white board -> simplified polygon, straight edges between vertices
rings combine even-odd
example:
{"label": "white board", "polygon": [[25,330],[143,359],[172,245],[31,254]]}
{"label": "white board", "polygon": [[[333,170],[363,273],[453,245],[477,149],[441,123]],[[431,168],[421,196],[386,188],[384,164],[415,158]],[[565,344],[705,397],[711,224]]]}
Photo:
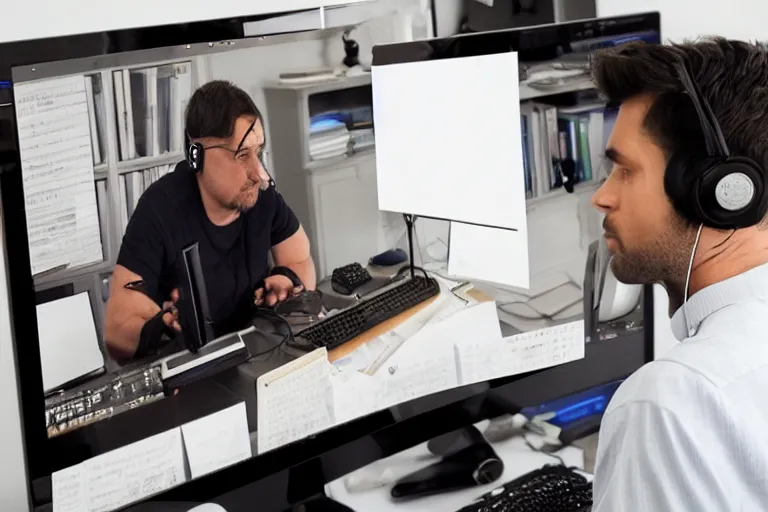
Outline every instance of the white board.
{"label": "white board", "polygon": [[87,291],[79,294],[45,303],[37,306],[38,329],[43,382],[45,391],[55,390],[64,384],[102,368],[105,363],[100,348],[89,296]]}
{"label": "white board", "polygon": [[522,152],[517,53],[508,53],[378,66],[373,67],[372,74],[378,196],[378,209],[502,228],[520,229],[525,226],[525,191]]}

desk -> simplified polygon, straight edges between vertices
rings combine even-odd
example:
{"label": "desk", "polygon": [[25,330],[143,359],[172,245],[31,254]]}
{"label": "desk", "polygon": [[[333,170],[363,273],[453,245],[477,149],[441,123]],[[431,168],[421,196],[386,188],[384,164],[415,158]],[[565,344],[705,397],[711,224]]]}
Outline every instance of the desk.
{"label": "desk", "polygon": [[[326,494],[356,511],[375,512],[449,512],[457,510],[471,502],[482,494],[522,475],[548,464],[557,464],[558,460],[549,455],[531,450],[525,443],[522,437],[514,437],[493,444],[494,449],[505,465],[504,472],[500,479],[493,483],[464,490],[402,502],[394,502],[390,496],[391,485],[366,491],[349,492],[344,484],[345,476],[326,485]],[[425,443],[372,464],[368,468],[379,468],[394,467],[398,474],[407,473],[423,468],[438,460],[436,456],[429,453]],[[583,450],[571,446],[556,452],[568,466],[583,468],[585,456]],[[477,425],[481,433],[489,423],[485,421]],[[533,433],[527,436],[534,437]]]}

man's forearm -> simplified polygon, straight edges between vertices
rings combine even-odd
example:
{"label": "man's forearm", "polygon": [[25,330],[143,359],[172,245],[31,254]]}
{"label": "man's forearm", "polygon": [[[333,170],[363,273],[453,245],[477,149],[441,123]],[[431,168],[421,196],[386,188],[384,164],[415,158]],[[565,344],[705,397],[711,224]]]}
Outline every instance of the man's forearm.
{"label": "man's forearm", "polygon": [[316,272],[313,260],[312,260],[311,256],[302,262],[286,264],[284,265],[296,273],[304,285],[306,290],[314,290],[316,287]]}

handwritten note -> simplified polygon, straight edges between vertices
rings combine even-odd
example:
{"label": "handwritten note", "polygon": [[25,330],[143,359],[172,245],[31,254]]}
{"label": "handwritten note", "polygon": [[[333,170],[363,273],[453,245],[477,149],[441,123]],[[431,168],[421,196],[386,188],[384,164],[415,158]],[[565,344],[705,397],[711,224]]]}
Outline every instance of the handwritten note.
{"label": "handwritten note", "polygon": [[93,458],[73,467],[52,474],[53,500],[53,512],[65,512],[87,510],[94,512],[105,512],[117,509],[180,484],[186,480],[181,430],[177,428]]}
{"label": "handwritten note", "polygon": [[82,473],[82,465],[77,465],[54,473],[52,479],[52,499],[54,512],[78,512],[84,509],[87,502],[84,487],[85,482]]}
{"label": "handwritten note", "polygon": [[36,274],[64,265],[77,266],[102,261],[103,255],[94,180],[93,161],[85,78],[83,75],[36,82],[22,83],[15,86],[15,93],[25,205],[32,272]]}
{"label": "handwritten note", "polygon": [[277,369],[260,376],[257,381],[258,451],[262,453],[327,429],[334,425],[333,402],[329,376],[334,369],[327,359],[327,351],[322,347]]}
{"label": "handwritten note", "polygon": [[181,427],[191,473],[193,479],[250,458],[252,455],[245,404],[244,402],[186,424]]}
{"label": "handwritten note", "polygon": [[456,358],[459,369],[459,379],[461,385],[528,372],[573,361],[584,357],[584,322],[581,320],[524,333],[498,340],[475,338],[470,338],[456,344]]}

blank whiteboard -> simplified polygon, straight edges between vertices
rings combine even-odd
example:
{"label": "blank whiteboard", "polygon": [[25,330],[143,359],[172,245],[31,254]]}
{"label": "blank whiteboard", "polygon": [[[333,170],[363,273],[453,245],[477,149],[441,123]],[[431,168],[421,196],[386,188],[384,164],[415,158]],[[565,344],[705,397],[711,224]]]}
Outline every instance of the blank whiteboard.
{"label": "blank whiteboard", "polygon": [[516,53],[508,53],[376,66],[372,67],[373,104],[379,210],[384,210],[510,229],[522,229],[525,225],[525,193],[519,98],[518,61]]}
{"label": "blank whiteboard", "polygon": [[104,367],[105,362],[101,351],[88,292],[83,292],[78,294],[38,305],[37,310],[38,329],[43,382],[46,393],[63,385]]}

